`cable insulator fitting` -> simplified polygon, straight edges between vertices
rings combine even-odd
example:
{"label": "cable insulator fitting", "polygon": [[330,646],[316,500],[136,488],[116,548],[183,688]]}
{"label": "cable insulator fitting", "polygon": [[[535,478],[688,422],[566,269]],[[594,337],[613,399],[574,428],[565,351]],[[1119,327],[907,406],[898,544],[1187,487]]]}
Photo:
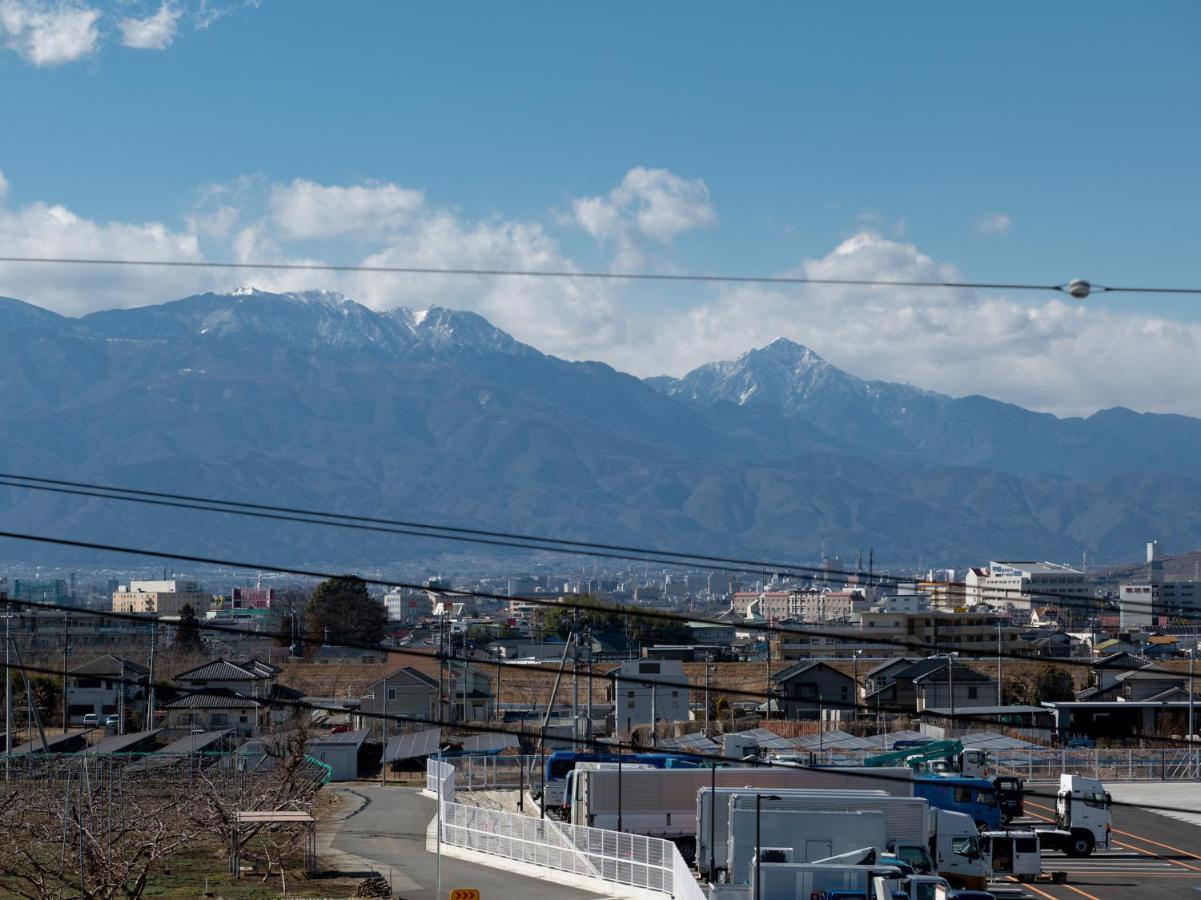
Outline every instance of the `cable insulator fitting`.
{"label": "cable insulator fitting", "polygon": [[1087,280],[1081,279],[1074,279],[1066,286],[1066,292],[1076,299],[1085,299],[1090,295],[1092,288],[1091,284]]}

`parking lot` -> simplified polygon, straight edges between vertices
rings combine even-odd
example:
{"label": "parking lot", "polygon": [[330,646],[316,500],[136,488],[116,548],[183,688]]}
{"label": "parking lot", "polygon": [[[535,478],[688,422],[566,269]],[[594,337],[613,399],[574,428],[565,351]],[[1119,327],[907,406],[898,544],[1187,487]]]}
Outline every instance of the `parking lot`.
{"label": "parking lot", "polygon": [[[1109,786],[1114,800],[1111,848],[1077,860],[1057,853],[1043,854],[1043,872],[1067,872],[1066,884],[997,882],[988,889],[1005,900],[1078,900],[1082,897],[1094,900],[1116,900],[1129,898],[1196,897],[1201,887],[1201,784],[1129,784]],[[1196,814],[1184,813],[1159,813],[1118,804],[1126,802],[1154,804],[1197,810]],[[1054,807],[1027,800],[1026,809],[1031,818],[1053,819]]]}

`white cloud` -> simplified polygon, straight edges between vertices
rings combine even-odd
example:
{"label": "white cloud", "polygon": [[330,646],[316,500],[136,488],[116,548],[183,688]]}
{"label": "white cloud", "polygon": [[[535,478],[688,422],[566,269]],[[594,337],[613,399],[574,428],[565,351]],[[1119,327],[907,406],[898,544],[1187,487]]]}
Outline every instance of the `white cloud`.
{"label": "white cloud", "polygon": [[[0,245],[11,256],[200,260],[200,249],[194,235],[175,231],[160,223],[103,223],[81,217],[64,207],[37,202],[15,210],[0,205]],[[130,267],[0,263],[0,294],[26,299],[64,314],[77,315],[105,308],[135,306],[181,296],[213,285],[214,274],[203,270]]]}
{"label": "white cloud", "polygon": [[0,36],[5,46],[36,66],[52,66],[72,62],[93,54],[99,45],[100,33],[97,24],[102,14],[99,10],[82,4],[66,2],[52,3],[35,0],[0,0]]}
{"label": "white cloud", "polygon": [[1004,214],[998,213],[990,213],[980,218],[977,222],[977,230],[984,235],[1002,235],[1008,233],[1012,224],[1010,217]]}
{"label": "white cloud", "polygon": [[403,226],[425,205],[422,191],[403,188],[391,183],[361,186],[325,186],[303,179],[297,179],[287,185],[277,185],[271,189],[270,204],[274,223],[284,236],[294,238],[314,238],[350,234],[385,234]]}
{"label": "white cloud", "polygon": [[[724,290],[713,300],[683,312],[642,315],[627,331],[644,339],[612,350],[607,359],[638,374],[681,373],[713,359],[731,359],[782,334],[810,347],[831,362],[860,377],[898,381],[957,396],[976,393],[1063,415],[1083,415],[1114,405],[1201,415],[1201,403],[1192,387],[1201,380],[1201,325],[1119,312],[1053,295],[1036,301],[963,290],[821,286],[780,289],[746,285]],[[913,246],[862,232],[843,242],[826,256],[806,262],[795,271],[812,276],[890,280],[958,280],[956,269],[932,260]]]}
{"label": "white cloud", "polygon": [[122,35],[121,43],[130,48],[163,50],[170,46],[176,36],[182,12],[171,3],[163,3],[155,14],[145,17],[127,17],[117,23]]}
{"label": "white cloud", "polygon": [[617,266],[635,268],[641,263],[642,256],[638,243],[639,238],[648,238],[661,243],[668,243],[685,231],[712,226],[718,220],[706,185],[702,179],[685,179],[667,170],[637,167],[628,171],[620,183],[603,196],[576,198],[571,205],[575,223],[596,238],[615,241],[618,247]]}
{"label": "white cloud", "polygon": [[[518,338],[561,357],[601,359],[634,374],[681,374],[706,361],[733,358],[782,334],[806,345],[854,375],[909,383],[954,395],[977,393],[1062,414],[1084,414],[1113,405],[1201,415],[1201,400],[1192,387],[1201,381],[1201,325],[1109,309],[1097,298],[1079,303],[1056,294],[1014,297],[977,291],[911,288],[737,285],[700,294],[687,306],[659,301],[652,286],[568,279],[383,275],[286,271],[230,272],[220,270],[0,264],[0,295],[16,296],[68,314],[160,302],[204,290],[226,290],[246,281],[268,290],[334,288],[376,309],[437,304],[477,311]],[[297,254],[294,241],[324,234],[368,233],[373,249],[345,259],[375,266],[578,270],[544,222],[490,218],[475,221],[453,211],[428,206],[419,192],[387,185],[364,188],[297,182],[277,185],[246,179],[203,191],[202,206],[181,225],[95,221],[46,202],[8,207],[0,196],[0,244],[9,255],[293,262],[320,262],[322,257]],[[912,244],[864,230],[788,272],[812,277],[920,281],[962,280],[954,267],[931,257]]]}
{"label": "white cloud", "polygon": [[8,183],[4,175],[2,170],[0,170],[0,201],[2,201],[8,190]]}

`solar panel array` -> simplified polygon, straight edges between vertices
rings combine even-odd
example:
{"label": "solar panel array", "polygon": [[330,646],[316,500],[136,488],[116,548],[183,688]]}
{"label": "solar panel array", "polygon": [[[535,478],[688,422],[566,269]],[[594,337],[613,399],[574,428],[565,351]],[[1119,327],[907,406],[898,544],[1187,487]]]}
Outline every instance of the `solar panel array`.
{"label": "solar panel array", "polygon": [[490,733],[481,733],[465,739],[462,744],[463,752],[468,753],[490,753],[499,752],[506,749],[520,747],[520,742],[516,734]]}
{"label": "solar panel array", "polygon": [[383,763],[389,763],[419,757],[427,756],[437,753],[440,748],[440,742],[441,731],[437,727],[398,735],[390,739],[383,754]]}
{"label": "solar panel array", "polygon": [[696,732],[661,741],[659,745],[660,749],[687,753],[708,754],[719,754],[721,749],[718,744],[700,732]]}

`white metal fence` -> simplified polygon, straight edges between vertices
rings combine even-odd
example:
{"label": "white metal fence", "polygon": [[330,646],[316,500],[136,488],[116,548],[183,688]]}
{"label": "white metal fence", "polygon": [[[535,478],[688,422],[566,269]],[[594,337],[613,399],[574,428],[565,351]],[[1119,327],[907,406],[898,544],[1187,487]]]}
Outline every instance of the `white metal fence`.
{"label": "white metal fence", "polygon": [[445,762],[454,766],[456,773],[456,784],[461,789],[470,790],[525,787],[527,790],[540,784],[542,776],[541,763],[543,758],[537,755],[513,756],[477,756],[466,755],[445,758]]}
{"label": "white metal fence", "polygon": [[665,894],[677,900],[707,900],[674,843],[662,839],[568,824],[452,802],[457,783],[456,766],[433,759],[427,762],[427,790],[436,795],[441,787],[441,840],[445,844],[579,876]]}
{"label": "white metal fence", "polygon": [[[1193,781],[1201,779],[1201,748],[1058,749],[1050,748],[1031,748],[1014,750],[989,751],[993,774],[1011,775],[1034,781],[1058,780],[1060,774],[1065,772],[1097,778],[1104,781]],[[881,751],[853,751],[836,749],[810,753],[812,765],[861,765],[864,759]]]}
{"label": "white metal fence", "polygon": [[441,798],[443,802],[453,801],[455,795],[456,771],[454,767],[448,763],[431,758],[427,760],[426,779],[426,792]]}

